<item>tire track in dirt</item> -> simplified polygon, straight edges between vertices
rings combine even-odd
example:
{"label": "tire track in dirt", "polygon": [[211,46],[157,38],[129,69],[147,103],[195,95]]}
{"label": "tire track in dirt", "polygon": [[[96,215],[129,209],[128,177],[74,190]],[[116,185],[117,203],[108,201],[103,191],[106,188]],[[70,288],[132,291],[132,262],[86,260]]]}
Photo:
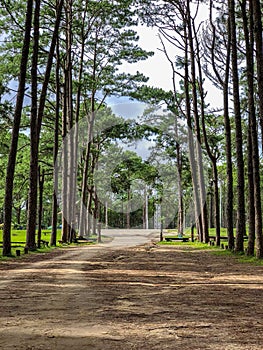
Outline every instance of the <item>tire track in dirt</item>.
{"label": "tire track in dirt", "polygon": [[121,232],[116,232],[115,242],[105,245],[75,248],[54,255],[51,259],[46,258],[31,263],[27,261],[18,269],[0,270],[1,282],[6,278],[7,284],[0,284],[1,309],[0,316],[0,349],[35,349],[60,350],[70,348],[74,350],[156,349],[161,350],[166,349],[261,350],[263,346],[263,307],[262,303],[263,291],[263,268],[247,265],[239,265],[234,258],[215,257],[206,251],[195,250],[187,245],[161,247],[151,243],[152,236],[144,236],[136,231],[133,236],[130,232],[124,240]]}

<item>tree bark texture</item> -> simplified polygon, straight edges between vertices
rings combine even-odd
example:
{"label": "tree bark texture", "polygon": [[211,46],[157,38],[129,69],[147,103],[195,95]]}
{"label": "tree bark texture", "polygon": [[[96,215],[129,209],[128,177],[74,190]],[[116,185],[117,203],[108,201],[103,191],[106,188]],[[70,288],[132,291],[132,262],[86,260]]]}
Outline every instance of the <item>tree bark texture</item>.
{"label": "tree bark texture", "polygon": [[25,93],[26,79],[27,67],[29,55],[29,49],[31,40],[31,36],[30,36],[32,24],[33,10],[33,0],[28,0],[27,5],[25,27],[25,31],[24,35],[22,53],[20,65],[20,72],[19,81],[13,124],[11,143],[8,159],[6,174],[5,185],[4,214],[3,244],[3,255],[6,256],[11,254],[11,231],[12,213],[13,193],[13,189],[15,169],[17,150],[18,141],[19,137],[19,131],[23,106],[24,97]]}

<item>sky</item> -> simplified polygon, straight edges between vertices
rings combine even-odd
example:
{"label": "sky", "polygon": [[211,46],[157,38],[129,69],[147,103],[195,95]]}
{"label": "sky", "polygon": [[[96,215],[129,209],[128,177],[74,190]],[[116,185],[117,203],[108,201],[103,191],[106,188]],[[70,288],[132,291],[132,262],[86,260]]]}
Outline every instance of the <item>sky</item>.
{"label": "sky", "polygon": [[[171,66],[164,53],[161,51],[162,45],[158,36],[158,29],[144,26],[140,26],[137,28],[140,38],[138,44],[139,46],[148,51],[153,51],[154,55],[146,60],[138,62],[134,64],[125,63],[122,67],[123,72],[135,73],[138,71],[142,73],[149,78],[147,85],[164,89],[168,91],[173,90],[172,73]],[[128,98],[121,98],[113,97],[108,100],[108,102],[114,113],[125,118],[136,118],[141,115],[142,115],[146,105],[143,103],[132,101]],[[214,87],[207,77],[205,83],[205,88],[207,92],[207,100],[210,104],[211,108],[221,108],[223,99],[222,92]],[[149,153],[148,147],[153,146],[152,142],[147,143],[143,141],[138,143],[136,148],[132,146],[127,148],[134,151],[145,159]],[[174,59],[177,54],[181,54],[172,46],[169,50],[169,56]],[[200,21],[204,20],[209,17],[205,8],[200,13]],[[178,83],[181,78],[178,75]]]}
{"label": "sky", "polygon": [[[133,73],[139,71],[149,78],[148,85],[161,88],[168,91],[173,89],[172,82],[172,72],[170,64],[164,54],[161,50],[162,46],[158,36],[158,29],[144,26],[140,26],[137,28],[140,38],[138,44],[145,50],[154,52],[153,56],[144,61],[137,62],[136,64],[130,64],[126,63],[122,66],[122,70],[126,72]],[[120,99],[112,98],[108,101],[116,114],[130,118],[138,116],[143,112],[145,105],[134,101],[132,102],[128,99],[122,98]],[[222,106],[223,97],[221,92],[213,86],[206,77],[205,86],[207,93],[207,100],[214,109]],[[208,17],[207,6],[204,6],[199,12],[199,21],[206,20]],[[169,57],[174,58],[179,53],[174,47],[169,49]]]}

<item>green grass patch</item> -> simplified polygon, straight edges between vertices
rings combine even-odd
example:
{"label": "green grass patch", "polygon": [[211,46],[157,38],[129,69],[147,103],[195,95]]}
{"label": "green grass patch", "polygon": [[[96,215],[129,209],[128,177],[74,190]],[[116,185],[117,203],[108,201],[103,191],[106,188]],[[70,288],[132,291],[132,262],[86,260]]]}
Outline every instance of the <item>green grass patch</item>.
{"label": "green grass patch", "polygon": [[[181,246],[194,248],[196,250],[207,250],[211,251],[212,254],[219,256],[231,257],[235,259],[240,263],[251,264],[255,265],[256,266],[263,266],[263,259],[259,259],[254,256],[252,257],[248,256],[244,253],[239,253],[227,249],[223,249],[217,246],[211,246],[207,244],[196,241],[194,242],[182,242],[178,241],[174,242],[161,241],[163,242],[158,242],[159,245],[166,246],[168,245],[173,246]],[[244,247],[246,247],[246,242],[244,242]],[[169,235],[165,237],[173,237]]]}
{"label": "green grass patch", "polygon": [[158,242],[159,245],[185,245],[189,243],[184,243],[179,241],[171,242],[163,241]]}
{"label": "green grass patch", "polygon": [[[223,236],[227,236],[227,229],[225,228],[220,228],[220,235]],[[216,235],[216,228],[210,228],[209,231],[209,235],[214,236]]]}
{"label": "green grass patch", "polygon": [[[21,247],[11,248],[11,255],[9,256],[4,256],[0,255],[0,261],[5,261],[10,259],[11,258],[21,259],[29,254],[40,254],[47,253],[53,250],[58,248],[58,246],[54,247],[47,247],[34,250],[28,252],[30,253],[26,254],[24,252],[24,245],[22,246],[23,245],[19,246]],[[17,256],[16,251],[19,250],[20,250],[20,256]]]}
{"label": "green grass patch", "polygon": [[[22,241],[22,242],[26,242],[26,230],[12,230],[11,233],[11,242]],[[51,230],[43,229],[41,232],[41,237],[43,240],[50,241],[51,234]],[[3,239],[3,232],[4,231],[0,230],[0,241],[4,240]],[[57,232],[58,237],[60,236],[61,230],[62,229],[58,229]],[[37,239],[37,229],[36,231],[36,241]]]}
{"label": "green grass patch", "polygon": [[217,247],[213,246],[213,247],[208,245],[204,243],[201,243],[197,241],[193,242],[185,242],[177,241],[173,242],[161,241],[163,242],[158,242],[159,245],[173,245],[189,247],[193,247],[198,250],[209,249],[220,249]]}
{"label": "green grass patch", "polygon": [[239,263],[252,264],[256,266],[263,266],[263,259],[259,259],[254,256],[248,256],[244,253],[240,253],[228,250],[220,250],[216,251],[213,251],[213,255],[214,254],[218,256],[230,256],[235,258]]}
{"label": "green grass patch", "polygon": [[[22,241],[26,242],[26,230],[12,230],[11,233],[11,242]],[[3,233],[1,229],[0,231],[0,241],[4,240],[3,239]]]}
{"label": "green grass patch", "polygon": [[[4,257],[3,257],[1,253],[0,254],[0,261],[3,260],[8,260],[11,256],[11,258],[15,258],[16,257],[18,259],[22,258],[25,254],[24,253],[24,249],[26,241],[26,230],[17,230],[13,229],[11,232],[11,253],[10,257]],[[58,243],[56,247],[42,247],[33,251],[30,251],[29,254],[44,253],[46,253],[60,246]],[[51,234],[51,230],[46,229],[42,229],[41,234],[41,239],[45,241],[50,242]],[[3,233],[1,229],[0,231],[0,240],[2,243],[3,239]],[[57,236],[59,240],[59,238],[61,233],[61,229],[57,229]],[[20,250],[20,257],[16,255],[16,250]],[[37,245],[37,235],[38,233],[36,229],[36,236],[35,240]],[[2,246],[0,249],[2,253]],[[22,242],[20,243],[15,243],[17,242]]]}
{"label": "green grass patch", "polygon": [[[21,259],[25,255],[24,250],[26,242],[26,230],[17,230],[13,229],[11,232],[11,255],[8,257],[2,257],[2,247],[0,247],[0,261],[4,261],[13,258]],[[78,243],[59,243],[61,235],[61,229],[57,229],[57,244],[55,247],[47,246],[43,247],[41,244],[41,248],[38,248],[29,252],[29,254],[40,254],[49,252],[54,249],[61,248],[65,249],[69,247],[75,246],[86,245],[92,245],[97,243],[97,235],[93,235],[88,238],[90,239],[86,241],[82,241]],[[45,241],[50,242],[51,236],[51,229],[42,229],[41,234],[41,239]],[[3,242],[3,233],[0,228],[0,241]],[[38,240],[37,234],[38,236],[38,232],[36,229],[36,235],[35,239],[36,245]],[[108,240],[108,237],[102,235],[102,239]],[[20,256],[17,256],[16,250],[20,250]],[[20,242],[22,243],[15,243]]]}

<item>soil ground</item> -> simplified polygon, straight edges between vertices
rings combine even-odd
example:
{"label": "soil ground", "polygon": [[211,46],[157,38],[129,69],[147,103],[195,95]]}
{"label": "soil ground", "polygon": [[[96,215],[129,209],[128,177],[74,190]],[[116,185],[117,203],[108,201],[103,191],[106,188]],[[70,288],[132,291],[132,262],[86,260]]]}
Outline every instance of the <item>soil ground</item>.
{"label": "soil ground", "polygon": [[112,243],[58,250],[48,254],[31,255],[18,261],[1,262],[0,267],[0,349],[41,350],[94,350],[152,350],[156,349],[187,350],[205,349],[222,350],[263,350],[263,268],[237,262],[235,258],[216,256],[205,250],[197,250],[186,244],[178,246],[158,246],[152,241],[153,235],[143,236],[139,234],[123,240],[122,235],[118,233]]}

